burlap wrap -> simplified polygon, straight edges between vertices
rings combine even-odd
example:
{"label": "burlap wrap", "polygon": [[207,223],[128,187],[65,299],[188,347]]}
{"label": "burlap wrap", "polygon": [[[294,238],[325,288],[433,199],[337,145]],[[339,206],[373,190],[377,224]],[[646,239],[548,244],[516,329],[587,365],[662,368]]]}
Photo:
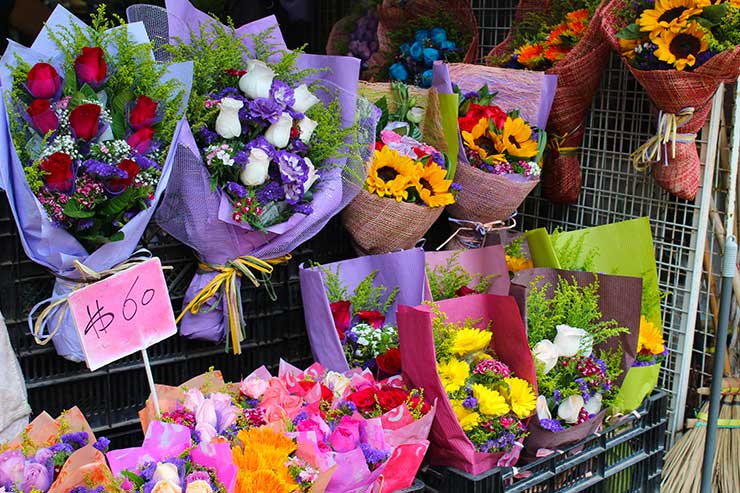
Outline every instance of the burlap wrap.
{"label": "burlap wrap", "polygon": [[[333,25],[328,37],[325,50],[328,55],[348,55],[348,50],[350,37],[356,28],[356,24],[358,20],[362,14],[352,14],[341,18]],[[368,79],[367,69],[362,69],[360,76],[361,79]]]}
{"label": "burlap wrap", "polygon": [[[712,97],[722,82],[730,82],[737,78],[740,73],[740,47],[716,55],[693,71],[661,70],[641,70],[634,67],[622,56],[626,66],[643,87],[657,110],[667,113],[674,114],[685,108],[694,107],[694,113],[691,119],[677,130],[682,134],[695,134],[703,127],[710,111]],[[652,165],[652,172],[655,179],[662,188],[683,199],[694,200],[699,187],[701,163],[694,140],[686,142],[676,142],[674,158],[671,143],[667,147],[667,161]],[[613,0],[605,6],[602,21],[603,31],[608,42],[619,53],[620,51],[617,35],[625,25],[625,21],[616,14],[627,4],[624,0]]]}
{"label": "burlap wrap", "polygon": [[[583,127],[585,116],[597,91],[603,70],[608,59],[609,47],[605,40],[601,30],[601,18],[603,11],[603,5],[595,12],[583,37],[567,55],[544,73],[558,75],[557,89],[548,122],[547,129],[549,137],[554,144],[546,155],[542,179],[543,183],[542,194],[554,203],[570,204],[576,202],[580,194],[582,183],[578,153],[584,134]],[[520,1],[515,17],[515,21],[531,11],[542,11],[549,7],[549,0],[539,2],[529,1]],[[498,57],[512,52],[511,32],[505,40],[494,48],[488,55]],[[566,148],[576,148],[566,151],[558,151]]]}

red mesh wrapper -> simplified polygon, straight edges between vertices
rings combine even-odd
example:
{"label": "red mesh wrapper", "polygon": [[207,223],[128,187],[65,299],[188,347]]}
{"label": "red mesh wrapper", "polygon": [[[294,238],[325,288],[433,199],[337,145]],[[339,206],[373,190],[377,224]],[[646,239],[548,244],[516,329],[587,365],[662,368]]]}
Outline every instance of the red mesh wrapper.
{"label": "red mesh wrapper", "polygon": [[[643,87],[657,110],[664,113],[675,114],[687,108],[694,108],[693,116],[677,129],[679,134],[696,134],[704,125],[711,109],[711,100],[721,82],[729,82],[737,78],[740,73],[740,46],[733,50],[723,52],[713,57],[692,72],[672,70],[641,70],[634,67],[623,57],[626,66]],[[661,187],[682,199],[693,200],[699,188],[701,160],[698,155],[695,142],[690,138],[675,143],[675,147],[670,143],[663,149],[661,162],[653,165],[652,172],[655,179]],[[626,23],[618,17],[617,12],[625,7],[626,2],[622,0],[613,0],[605,6],[602,21],[603,31],[608,42],[616,51],[620,53],[618,34]]]}
{"label": "red mesh wrapper", "polygon": [[[550,138],[558,143],[547,153],[542,174],[542,194],[554,203],[570,204],[576,202],[581,191],[582,181],[578,153],[584,134],[583,122],[599,85],[602,73],[608,59],[609,47],[601,31],[602,6],[595,12],[583,37],[573,49],[560,61],[544,73],[558,75],[557,89],[546,129]],[[518,20],[528,12],[545,10],[549,5],[548,0],[542,2],[520,1],[515,17]],[[490,52],[489,56],[501,56],[513,51],[510,35]]]}

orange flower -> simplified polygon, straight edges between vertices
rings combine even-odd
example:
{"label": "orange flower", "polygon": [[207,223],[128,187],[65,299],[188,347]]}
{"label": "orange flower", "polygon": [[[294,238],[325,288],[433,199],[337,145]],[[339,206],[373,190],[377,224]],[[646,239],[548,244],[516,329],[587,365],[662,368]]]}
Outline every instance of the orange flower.
{"label": "orange flower", "polygon": [[550,46],[545,50],[544,55],[547,60],[554,63],[563,59],[567,55],[571,48],[565,48],[557,45],[555,46]]}
{"label": "orange flower", "polygon": [[589,13],[588,9],[580,9],[566,14],[566,18],[568,23],[575,22],[579,22],[583,23],[588,24],[589,17]]}
{"label": "orange flower", "polygon": [[544,48],[542,44],[538,43],[534,44],[527,44],[523,45],[514,51],[519,55],[518,62],[521,64],[528,67],[533,67],[544,60]]}
{"label": "orange flower", "polygon": [[560,38],[563,34],[567,34],[569,29],[565,23],[561,23],[554,27],[548,36],[546,42],[550,45],[559,45],[564,41]]}

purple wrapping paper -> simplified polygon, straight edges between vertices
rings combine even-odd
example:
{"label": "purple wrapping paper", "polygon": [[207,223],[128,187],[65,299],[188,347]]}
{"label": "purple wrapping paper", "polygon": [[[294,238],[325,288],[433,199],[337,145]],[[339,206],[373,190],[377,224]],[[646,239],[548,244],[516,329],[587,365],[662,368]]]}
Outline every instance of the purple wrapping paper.
{"label": "purple wrapping paper", "polygon": [[[24,250],[30,259],[55,273],[69,277],[79,277],[72,264],[76,260],[96,271],[106,270],[125,260],[132,254],[152,215],[170,177],[176,146],[172,145],[163,166],[162,173],[152,206],[141,212],[122,228],[125,239],[103,245],[90,253],[66,230],[54,226],[27,184],[23,167],[13,146],[8,127],[9,123],[5,97],[0,102],[0,185],[6,192]],[[11,41],[0,62],[0,85],[4,88],[11,87],[12,78],[9,66],[14,66],[16,55],[31,65],[42,60],[51,63],[62,74],[63,55],[49,36],[49,32],[74,25],[87,30],[86,25],[61,6],[57,6],[31,47],[27,48]],[[84,361],[84,354],[68,310],[63,317],[58,331],[52,340],[59,355],[76,362]],[[163,80],[177,79],[182,81],[185,92],[182,112],[188,99],[192,75],[192,62],[171,65]],[[134,23],[123,27],[116,27],[113,31],[126,29],[131,38],[141,43],[150,42],[142,23]],[[70,284],[56,281],[51,300],[57,299],[71,293]],[[181,121],[173,136],[173,142],[177,139],[183,125]],[[57,313],[54,309],[48,319],[56,322]]]}
{"label": "purple wrapping paper", "polygon": [[[307,216],[297,215],[268,233],[253,231],[219,220],[218,213],[222,191],[211,192],[208,173],[189,129],[184,127],[180,141],[184,146],[178,154],[170,185],[155,219],[165,231],[195,250],[201,259],[211,263],[222,264],[239,256],[248,255],[268,259],[285,255],[320,231],[330,218],[349,202],[360,189],[351,179],[341,173],[347,159],[336,160],[337,167],[322,172],[322,177],[314,188],[313,213]],[[359,59],[346,57],[309,55],[301,55],[298,63],[301,68],[329,68],[316,77],[325,80],[339,99],[342,110],[342,122],[348,126],[354,122],[356,105],[360,104],[367,114],[362,115],[359,124],[367,130],[368,155],[377,115],[369,105],[364,106],[356,97],[359,72]],[[224,312],[225,304],[210,311],[203,310],[197,315],[186,313],[181,322],[181,333],[187,337],[217,342],[223,340],[226,334]],[[166,0],[170,36],[186,40],[190,38],[190,30],[197,32],[201,24],[217,22],[184,0]],[[257,33],[274,26],[273,41],[284,49],[285,45],[274,17],[267,17],[236,29],[237,36]],[[198,273],[194,277],[185,295],[183,307],[214,277],[215,273]],[[363,170],[366,156],[361,155],[351,158],[349,165]],[[316,95],[326,103],[335,96],[317,90]],[[248,38],[245,43],[247,50],[250,46]],[[212,300],[209,307],[218,302]]]}
{"label": "purple wrapping paper", "polygon": [[[378,255],[365,256],[325,265],[330,271],[335,272],[338,264],[340,277],[351,293],[362,280],[375,269],[379,271],[374,285],[384,285],[389,291],[398,286],[400,290],[396,300],[386,315],[386,322],[395,323],[397,305],[419,305],[424,298],[425,276],[424,251],[419,248]],[[349,367],[332,316],[324,283],[324,275],[319,268],[305,268],[302,264],[299,269],[301,293],[306,324],[314,358],[327,369],[342,372],[348,371]]]}

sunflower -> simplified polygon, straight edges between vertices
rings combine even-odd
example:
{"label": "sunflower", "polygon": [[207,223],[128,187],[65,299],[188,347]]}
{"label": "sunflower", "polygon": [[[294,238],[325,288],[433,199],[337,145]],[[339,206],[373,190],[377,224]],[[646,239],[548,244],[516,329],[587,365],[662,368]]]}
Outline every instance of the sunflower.
{"label": "sunflower", "polygon": [[654,53],[658,59],[674,66],[679,71],[684,70],[687,66],[691,67],[695,65],[697,56],[708,49],[708,41],[707,43],[705,32],[699,23],[695,22],[691,22],[687,26],[685,30],[679,33],[669,31],[665,31],[656,41],[657,48]]}
{"label": "sunflower", "polygon": [[521,64],[529,68],[535,67],[540,63],[544,61],[544,46],[538,42],[534,44],[525,44],[516,49],[515,52],[518,56],[517,61]]}
{"label": "sunflower", "polygon": [[526,380],[515,377],[511,377],[504,380],[509,387],[506,397],[513,412],[521,419],[530,416],[535,408],[536,402],[536,397],[532,387]]}
{"label": "sunflower", "polygon": [[465,362],[452,358],[442,363],[438,363],[437,370],[441,381],[447,393],[453,393],[460,389],[464,384],[469,375],[470,369],[469,365]]}
{"label": "sunflower", "polygon": [[490,416],[495,417],[503,415],[509,412],[510,408],[506,400],[498,391],[491,389],[484,385],[480,384],[474,384],[471,386],[473,393],[473,395],[478,402],[479,409],[481,413]]}
{"label": "sunflower", "polygon": [[445,179],[447,172],[437,164],[430,161],[427,165],[421,168],[421,171],[414,184],[417,191],[423,202],[429,207],[439,207],[453,204],[455,200],[453,195],[449,191],[452,181]]}
{"label": "sunflower", "polygon": [[368,191],[381,197],[390,196],[400,202],[408,197],[408,189],[412,181],[418,174],[416,163],[409,157],[400,155],[397,151],[385,146],[380,150],[376,150],[368,172],[367,183]]}
{"label": "sunflower", "polygon": [[503,137],[498,151],[505,152],[512,156],[520,158],[531,158],[537,155],[538,151],[538,144],[532,138],[532,128],[520,117],[515,118],[507,117],[503,130]]}
{"label": "sunflower", "polygon": [[488,117],[483,116],[470,132],[462,132],[463,141],[468,148],[479,156],[484,161],[494,161],[506,162],[505,158],[498,149],[501,147],[500,141],[500,137],[490,131],[489,122]]}
{"label": "sunflower", "polygon": [[270,449],[280,450],[286,456],[295,451],[296,445],[294,441],[283,434],[276,432],[269,428],[264,427],[253,428],[242,430],[237,434],[237,439],[242,445],[245,450]]}
{"label": "sunflower", "polygon": [[462,357],[481,351],[489,347],[492,335],[492,332],[487,330],[481,330],[474,328],[463,328],[455,331],[452,340],[450,347],[450,351],[457,356]]}
{"label": "sunflower", "polygon": [[662,354],[665,350],[665,346],[662,334],[659,328],[649,321],[643,316],[641,316],[638,343],[638,352],[648,352],[654,355]]}
{"label": "sunflower", "polygon": [[461,400],[450,400],[454,412],[461,426],[464,431],[470,431],[476,426],[477,426],[480,420],[480,414],[470,409],[464,407]]}
{"label": "sunflower", "polygon": [[654,8],[644,10],[637,21],[641,31],[650,33],[650,38],[654,43],[657,38],[668,32],[678,33],[684,28],[689,18],[702,13],[702,9],[697,4],[696,0],[656,0]]}
{"label": "sunflower", "polygon": [[636,39],[630,40],[619,38],[619,46],[620,54],[625,57],[629,59],[634,58],[635,54],[635,49],[638,44],[638,40]]}

